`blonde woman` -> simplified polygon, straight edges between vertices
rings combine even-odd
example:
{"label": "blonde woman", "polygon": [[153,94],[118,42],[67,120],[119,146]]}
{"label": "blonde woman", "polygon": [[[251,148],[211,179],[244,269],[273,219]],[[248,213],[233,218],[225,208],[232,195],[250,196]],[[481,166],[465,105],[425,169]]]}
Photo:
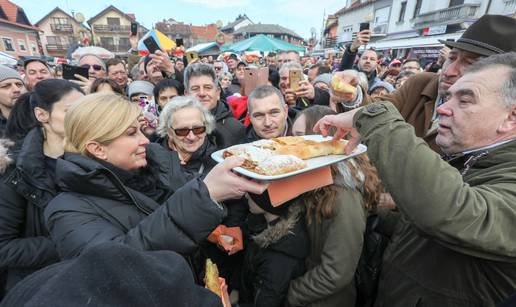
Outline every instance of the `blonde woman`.
{"label": "blonde woman", "polygon": [[56,171],[59,185],[64,192],[50,202],[45,211],[45,218],[51,236],[62,259],[76,257],[89,247],[111,241],[126,244],[141,250],[171,250],[185,255],[195,250],[198,243],[203,241],[224,218],[225,210],[219,202],[227,199],[240,197],[247,191],[264,191],[266,184],[253,182],[233,174],[230,170],[244,162],[240,159],[232,159],[218,165],[203,179],[195,178],[182,186],[174,178],[176,164],[171,161],[169,151],[157,144],[151,144],[141,131],[138,119],[141,115],[141,109],[124,98],[113,94],[99,93],[85,96],[69,109],[65,119],[65,153],[63,159],[58,160]]}

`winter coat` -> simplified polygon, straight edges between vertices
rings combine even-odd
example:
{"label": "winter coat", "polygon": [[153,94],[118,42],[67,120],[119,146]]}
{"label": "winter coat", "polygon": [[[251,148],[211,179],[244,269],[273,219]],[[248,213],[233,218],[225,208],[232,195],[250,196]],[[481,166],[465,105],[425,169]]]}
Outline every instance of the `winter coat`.
{"label": "winter coat", "polygon": [[158,185],[171,188],[164,196],[161,204],[142,193],[126,186],[115,173],[96,160],[74,153],[65,153],[64,159],[58,160],[57,167],[58,184],[64,192],[60,194],[50,202],[45,211],[45,218],[51,236],[61,257],[66,258],[76,257],[89,247],[108,241],[113,241],[126,244],[140,250],[171,250],[181,254],[188,254],[196,250],[198,243],[203,242],[216,226],[220,224],[225,215],[225,209],[211,200],[206,185],[199,179],[193,179],[184,185],[176,176],[177,166],[173,162],[168,151],[157,144],[148,144],[147,149],[147,160],[158,168],[155,172],[159,179]]}
{"label": "winter coat", "polygon": [[295,109],[300,110],[302,110],[309,107],[313,105],[320,105],[329,106],[330,96],[329,92],[316,87],[314,87],[314,99],[312,100],[305,98],[297,97],[296,102]]}
{"label": "winter coat", "polygon": [[211,158],[211,154],[217,150],[215,144],[211,141],[209,137],[206,137],[204,142],[199,149],[195,152],[193,154],[185,165],[181,165],[178,153],[174,150],[169,148],[168,142],[168,138],[159,139],[159,143],[165,148],[169,150],[174,162],[178,164],[180,169],[186,180],[190,180],[198,176],[204,177],[217,163]]}
{"label": "winter coat", "polygon": [[435,142],[435,138],[437,134],[437,129],[432,129],[432,120],[436,102],[438,95],[438,85],[439,75],[435,73],[422,72],[408,79],[401,88],[388,95],[383,96],[378,100],[383,100],[390,101],[399,111],[407,123],[411,124],[415,130],[416,136],[423,138],[433,150],[439,153],[441,152]]}
{"label": "winter coat", "polygon": [[333,216],[318,222],[314,213],[311,217],[311,223],[307,224],[307,228],[310,241],[310,254],[306,261],[306,274],[291,281],[288,294],[288,301],[290,306],[311,306],[316,307],[329,306],[354,306],[356,298],[354,279],[355,272],[361,253],[364,236],[366,216],[363,197],[361,191],[363,182],[357,182],[353,177],[347,163],[340,163],[339,168],[342,175],[334,179],[338,192],[336,196]]}
{"label": "winter coat", "polygon": [[7,124],[7,118],[5,118],[0,112],[0,138],[1,138],[5,137],[5,133]]}
{"label": "winter coat", "polygon": [[242,275],[241,306],[270,307],[284,306],[290,281],[302,275],[305,270],[304,260],[308,256],[309,248],[309,243],[305,225],[303,208],[299,205],[291,205],[286,216],[269,223],[264,230],[253,236],[249,245],[246,249]]}
{"label": "winter coat", "polygon": [[43,211],[52,198],[57,194],[57,188],[53,178],[49,175],[44,163],[43,144],[43,136],[40,128],[35,128],[30,131],[22,142],[21,149],[17,146],[10,147],[8,154],[6,148],[2,146],[0,158],[3,171],[0,182],[0,267],[8,273],[6,288],[10,289],[17,282],[37,269],[57,261],[58,257],[54,243],[50,239],[44,222]]}
{"label": "winter coat", "polygon": [[354,124],[368,148],[368,155],[382,176],[382,182],[391,194],[403,218],[397,227],[385,252],[377,299],[375,307],[392,306],[494,306],[516,291],[516,232],[513,227],[516,216],[516,140],[511,142],[464,156],[447,164],[421,140],[415,136],[412,126],[408,125],[393,105],[389,103],[377,103],[365,107],[355,115]]}
{"label": "winter coat", "polygon": [[[247,143],[256,141],[261,139],[261,138],[255,131],[252,124],[250,124],[246,127],[245,132],[245,137],[239,142],[242,143]],[[293,122],[297,116],[298,112],[299,111],[293,108],[288,108],[288,113],[286,130],[285,136],[291,136],[292,134],[292,126]]]}
{"label": "winter coat", "polygon": [[[342,59],[338,71],[343,71],[349,69],[354,69],[358,71],[362,71],[354,63],[358,52],[351,52],[347,47]],[[370,94],[374,88],[383,83],[383,82],[377,75],[376,69],[374,70],[367,76],[368,80],[368,94]],[[394,87],[389,84],[385,86],[389,92],[394,91]]]}
{"label": "winter coat", "polygon": [[242,140],[245,134],[245,126],[236,119],[234,117],[230,107],[226,101],[220,100],[214,110],[212,110],[212,113],[215,117],[216,123],[216,127],[212,134],[215,138],[216,145],[217,149],[221,149],[229,147],[236,144]]}

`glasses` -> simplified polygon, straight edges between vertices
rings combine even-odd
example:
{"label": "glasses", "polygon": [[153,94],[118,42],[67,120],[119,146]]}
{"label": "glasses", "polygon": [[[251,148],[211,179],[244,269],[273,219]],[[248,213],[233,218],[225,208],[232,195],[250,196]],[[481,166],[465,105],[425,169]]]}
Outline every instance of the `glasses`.
{"label": "glasses", "polygon": [[216,67],[215,65],[214,69],[217,70],[222,70],[222,67]]}
{"label": "glasses", "polygon": [[201,127],[188,128],[184,128],[172,129],[177,136],[185,137],[186,136],[192,131],[194,135],[199,135],[206,132],[206,128],[205,126],[201,126]]}
{"label": "glasses", "polygon": [[102,66],[101,66],[97,64],[89,65],[90,64],[85,64],[80,66],[83,68],[85,68],[89,70],[92,66],[95,71],[99,71],[102,70]]}

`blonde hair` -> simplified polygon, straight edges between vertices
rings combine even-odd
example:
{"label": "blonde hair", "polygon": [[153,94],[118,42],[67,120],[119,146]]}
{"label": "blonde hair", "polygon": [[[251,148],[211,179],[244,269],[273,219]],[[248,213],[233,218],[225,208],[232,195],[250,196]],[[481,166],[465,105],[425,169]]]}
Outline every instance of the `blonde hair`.
{"label": "blonde hair", "polygon": [[87,143],[91,141],[95,141],[103,145],[107,145],[125,132],[125,130],[141,115],[141,108],[137,105],[132,103],[124,97],[120,95],[112,93],[95,93],[80,98],[67,112],[65,119],[65,140],[64,151],[79,153],[83,155],[90,156],[86,148]]}

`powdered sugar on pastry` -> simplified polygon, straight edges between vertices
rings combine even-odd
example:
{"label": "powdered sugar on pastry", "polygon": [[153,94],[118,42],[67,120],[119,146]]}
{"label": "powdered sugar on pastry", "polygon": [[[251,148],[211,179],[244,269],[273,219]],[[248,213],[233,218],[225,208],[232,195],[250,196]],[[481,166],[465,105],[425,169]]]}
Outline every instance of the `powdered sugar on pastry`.
{"label": "powdered sugar on pastry", "polygon": [[283,174],[295,171],[304,168],[308,165],[304,161],[294,156],[290,155],[273,155],[262,161],[258,163],[255,169],[256,172],[265,175],[276,175]]}

